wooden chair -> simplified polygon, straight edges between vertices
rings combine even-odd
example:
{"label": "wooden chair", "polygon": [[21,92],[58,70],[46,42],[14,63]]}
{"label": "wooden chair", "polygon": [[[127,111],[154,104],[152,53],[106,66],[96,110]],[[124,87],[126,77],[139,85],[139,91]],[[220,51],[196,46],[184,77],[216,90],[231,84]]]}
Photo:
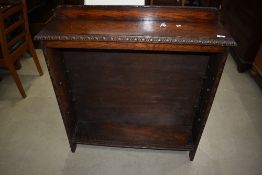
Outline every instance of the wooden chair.
{"label": "wooden chair", "polygon": [[[5,68],[9,70],[23,98],[25,98],[26,94],[16,70],[16,66],[20,58],[23,53],[28,52],[32,55],[33,59],[40,76],[44,74],[42,70],[33,45],[29,30],[28,22],[26,5],[25,0],[22,0],[11,5],[2,1],[0,1],[0,42],[1,49],[0,52],[0,68]],[[5,2],[10,2],[9,0]]]}

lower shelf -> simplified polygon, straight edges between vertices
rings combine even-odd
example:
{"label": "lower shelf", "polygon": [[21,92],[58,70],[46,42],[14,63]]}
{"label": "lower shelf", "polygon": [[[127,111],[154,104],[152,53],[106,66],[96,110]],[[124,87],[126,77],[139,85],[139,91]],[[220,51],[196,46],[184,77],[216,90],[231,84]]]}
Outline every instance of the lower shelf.
{"label": "lower shelf", "polygon": [[100,145],[106,146],[125,147],[141,148],[158,149],[181,150],[193,150],[193,145],[191,128],[180,127],[174,126],[140,126],[123,123],[113,123],[91,122],[79,122],[77,125],[75,135],[72,139],[73,143],[81,144]]}

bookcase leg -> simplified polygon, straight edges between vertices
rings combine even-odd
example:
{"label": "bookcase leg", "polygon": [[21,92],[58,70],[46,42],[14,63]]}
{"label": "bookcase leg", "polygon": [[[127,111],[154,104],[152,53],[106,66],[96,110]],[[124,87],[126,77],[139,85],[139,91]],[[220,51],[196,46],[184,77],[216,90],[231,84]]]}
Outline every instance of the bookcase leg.
{"label": "bookcase leg", "polygon": [[70,143],[71,152],[74,153],[75,153],[77,145],[76,143]]}
{"label": "bookcase leg", "polygon": [[193,161],[196,153],[196,150],[194,148],[193,150],[189,152],[189,155],[190,161]]}

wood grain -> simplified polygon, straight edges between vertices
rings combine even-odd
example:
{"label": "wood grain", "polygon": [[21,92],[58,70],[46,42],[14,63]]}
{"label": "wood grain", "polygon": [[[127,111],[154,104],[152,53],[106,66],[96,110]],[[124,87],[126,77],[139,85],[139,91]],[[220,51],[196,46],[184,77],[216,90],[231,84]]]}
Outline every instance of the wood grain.
{"label": "wood grain", "polygon": [[[234,46],[236,44],[229,34],[224,30],[222,25],[218,21],[218,17],[216,9],[210,8],[193,8],[163,7],[159,8],[155,7],[119,7],[115,6],[111,7],[101,6],[93,6],[89,7],[75,6],[70,7],[66,6],[61,6],[56,11],[56,18],[43,30],[39,34],[35,36],[35,40],[53,40],[76,41],[83,41],[118,42],[122,42],[127,43],[131,42],[136,43],[161,43],[184,44],[205,45]],[[159,27],[164,23],[167,27]]]}

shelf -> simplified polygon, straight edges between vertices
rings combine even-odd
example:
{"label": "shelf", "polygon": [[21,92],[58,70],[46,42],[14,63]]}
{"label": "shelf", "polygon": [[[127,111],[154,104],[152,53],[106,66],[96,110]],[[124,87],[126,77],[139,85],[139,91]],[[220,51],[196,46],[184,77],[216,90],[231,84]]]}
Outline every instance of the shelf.
{"label": "shelf", "polygon": [[95,145],[111,146],[116,147],[124,147],[143,148],[160,149],[183,150],[192,150],[193,146],[192,136],[190,127],[168,126],[145,126],[133,125],[126,123],[113,123],[91,122],[78,122],[74,138],[71,140],[75,143]]}

